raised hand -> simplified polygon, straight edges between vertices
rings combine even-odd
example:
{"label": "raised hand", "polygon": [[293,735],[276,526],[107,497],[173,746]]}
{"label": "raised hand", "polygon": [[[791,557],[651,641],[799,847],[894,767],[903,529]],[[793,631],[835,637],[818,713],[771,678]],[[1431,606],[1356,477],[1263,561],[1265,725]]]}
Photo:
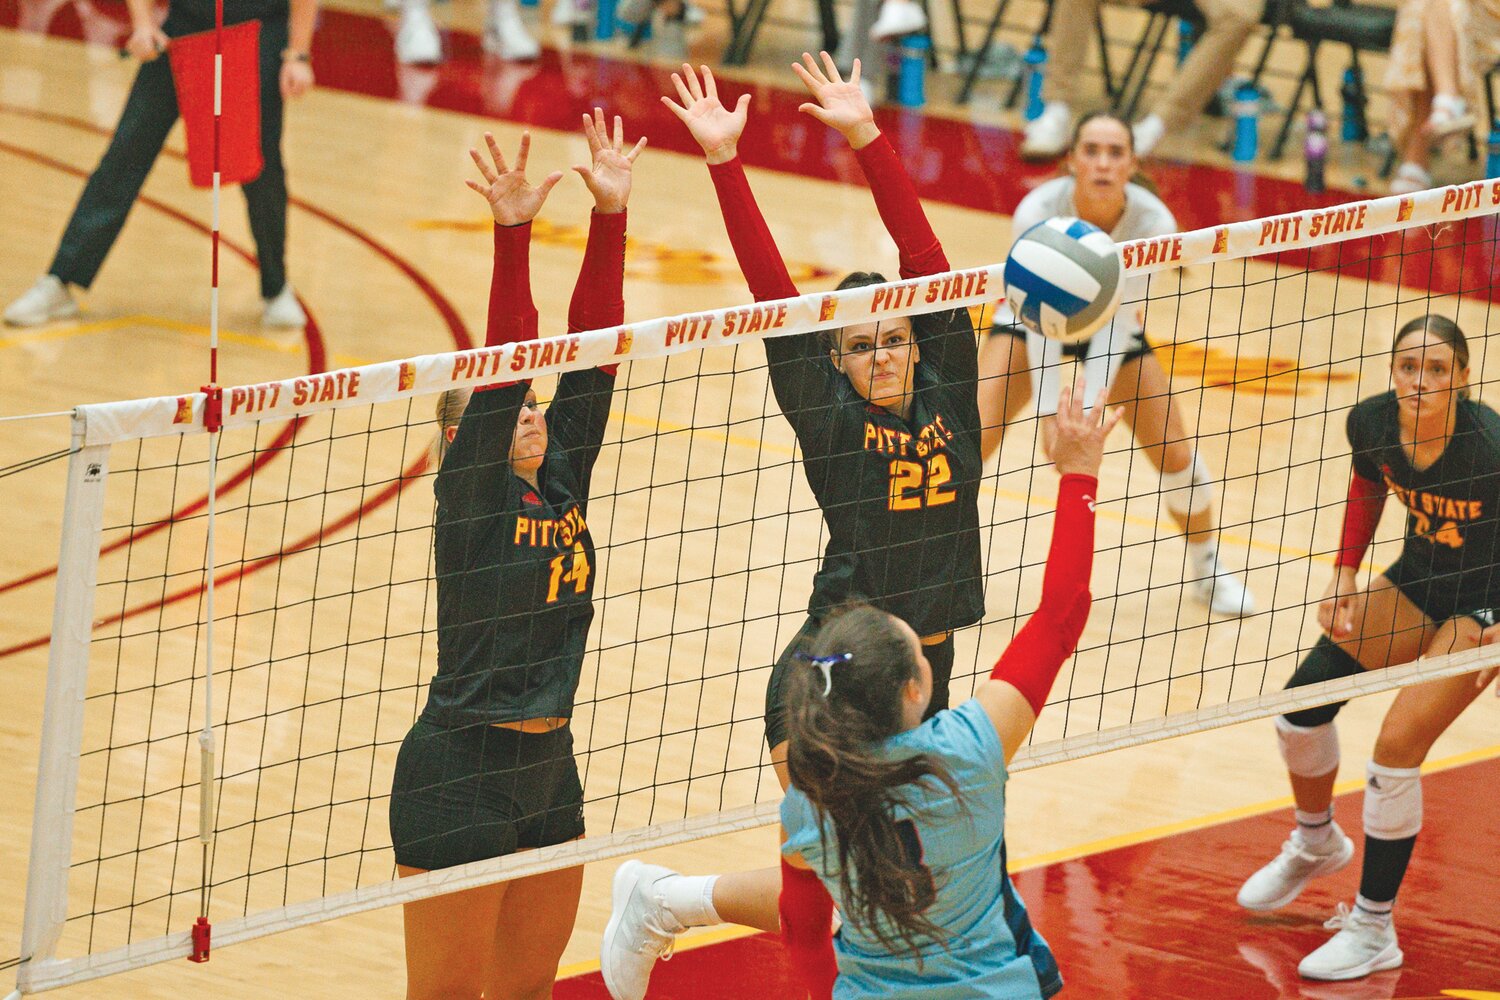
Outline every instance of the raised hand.
{"label": "raised hand", "polygon": [[1052,458],[1060,475],[1076,474],[1097,476],[1101,462],[1105,440],[1122,417],[1122,410],[1108,408],[1105,404],[1107,388],[1100,393],[1093,408],[1086,412],[1083,407],[1084,387],[1081,381],[1071,388],[1065,387],[1060,392],[1058,411],[1055,418],[1055,437],[1052,448]]}
{"label": "raised hand", "polygon": [[798,109],[843,134],[853,148],[860,149],[879,136],[872,109],[859,85],[861,67],[858,58],[854,62],[849,80],[843,80],[831,56],[826,51],[820,52],[821,68],[809,53],[803,53],[801,63],[793,63],[792,69],[817,103],[803,103]]}
{"label": "raised hand", "polygon": [[601,108],[595,107],[593,115],[583,114],[583,131],[588,142],[591,156],[591,166],[575,165],[572,169],[580,175],[595,199],[595,211],[601,214],[616,214],[626,209],[631,188],[633,163],[648,140],[643,136],[627,153],[624,149],[624,131],[622,119],[617,115],[614,119],[614,131],[611,139]]}
{"label": "raised hand", "polygon": [[708,162],[712,164],[728,162],[737,156],[737,143],[746,125],[749,95],[742,95],[732,113],[721,104],[712,72],[706,65],[701,67],[702,82],[686,62],[680,74],[674,72],[672,77],[681,105],[664,96],[660,99],[687,127],[706,155]]}
{"label": "raised hand", "polygon": [[523,132],[514,168],[509,168],[492,134],[486,132],[485,137],[493,167],[486,163],[479,152],[471,148],[469,152],[485,182],[481,184],[471,179],[466,180],[467,186],[483,196],[489,204],[496,223],[505,226],[519,225],[531,221],[539,211],[551,189],[563,176],[561,172],[552,172],[535,188],[524,177],[530,142],[529,132]]}

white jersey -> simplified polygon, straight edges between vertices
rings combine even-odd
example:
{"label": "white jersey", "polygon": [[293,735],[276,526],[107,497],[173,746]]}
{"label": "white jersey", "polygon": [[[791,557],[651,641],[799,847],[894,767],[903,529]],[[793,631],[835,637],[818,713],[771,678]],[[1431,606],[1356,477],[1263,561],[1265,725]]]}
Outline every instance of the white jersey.
{"label": "white jersey", "polygon": [[[1084,357],[1084,374],[1089,405],[1096,398],[1102,386],[1111,386],[1125,358],[1142,345],[1143,319],[1149,280],[1145,275],[1126,278],[1120,307],[1111,322],[1089,340]],[[1158,197],[1139,185],[1127,183],[1125,190],[1126,205],[1122,217],[1109,234],[1116,243],[1176,233],[1179,227],[1172,213]],[[1013,214],[1012,243],[1033,226],[1054,217],[1079,215],[1074,199],[1076,180],[1071,176],[1062,176],[1038,186],[1021,201]],[[1027,330],[1027,344],[1034,398],[1040,415],[1056,414],[1064,345]],[[1003,327],[1017,324],[1008,306],[1002,305],[996,312],[996,324]]]}

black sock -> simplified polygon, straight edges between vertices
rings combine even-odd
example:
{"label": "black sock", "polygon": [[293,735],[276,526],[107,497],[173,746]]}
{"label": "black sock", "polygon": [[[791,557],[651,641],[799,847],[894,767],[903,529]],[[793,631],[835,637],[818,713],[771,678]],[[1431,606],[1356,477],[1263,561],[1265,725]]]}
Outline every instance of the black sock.
{"label": "black sock", "polygon": [[1366,835],[1359,894],[1372,902],[1387,903],[1394,901],[1409,864],[1416,839],[1416,835],[1396,840],[1384,840]]}

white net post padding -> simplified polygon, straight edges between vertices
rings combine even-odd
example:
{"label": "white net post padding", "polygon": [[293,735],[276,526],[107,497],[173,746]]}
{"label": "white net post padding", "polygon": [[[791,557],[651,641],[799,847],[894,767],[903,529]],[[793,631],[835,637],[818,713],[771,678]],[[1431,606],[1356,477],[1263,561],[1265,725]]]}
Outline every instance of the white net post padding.
{"label": "white net post padding", "polygon": [[[178,435],[204,435],[204,395],[200,393],[78,408],[66,509],[23,944],[17,984],[23,993],[55,988],[190,954],[188,921],[116,947],[102,946],[78,957],[56,958],[56,945],[66,912],[76,788],[107,453],[112,445]],[[901,282],[723,309],[502,347],[433,355],[224,390],[223,425],[228,430],[348,408],[409,402],[448,389],[607,364],[655,358],[912,313],[991,305],[1002,294],[1001,264]],[[214,943],[223,946],[382,906],[775,822],[775,801],[730,803],[707,815],[683,815],[540,850],[403,879],[327,889],[320,897],[253,906],[246,888],[245,915],[215,920]],[[1500,209],[1500,180],[1232,224],[1122,245],[1126,268],[1133,274],[1277,253],[1491,214]],[[1316,686],[1196,709],[1029,746],[1016,759],[1016,770],[1139,744],[1500,664],[1500,647],[1487,647]]]}

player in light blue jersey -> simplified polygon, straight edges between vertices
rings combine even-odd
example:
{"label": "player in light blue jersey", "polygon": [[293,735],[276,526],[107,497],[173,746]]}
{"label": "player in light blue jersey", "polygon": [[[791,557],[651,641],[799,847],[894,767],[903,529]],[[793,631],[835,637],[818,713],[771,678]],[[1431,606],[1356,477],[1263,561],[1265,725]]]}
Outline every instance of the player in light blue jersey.
{"label": "player in light blue jersey", "polygon": [[[1054,459],[1062,478],[1041,603],[970,701],[921,722],[931,691],[931,672],[918,637],[905,622],[867,605],[855,605],[824,624],[788,696],[790,788],[782,806],[783,854],[782,929],[794,962],[813,997],[1031,1000],[1056,994],[1063,982],[1046,942],[1034,931],[1005,871],[1004,828],[1006,765],[1028,735],[1062,664],[1076,647],[1089,611],[1096,480],[1104,439],[1120,416],[1099,406],[1086,415],[1077,393],[1062,392]],[[843,917],[842,928],[827,947],[834,899]]]}

